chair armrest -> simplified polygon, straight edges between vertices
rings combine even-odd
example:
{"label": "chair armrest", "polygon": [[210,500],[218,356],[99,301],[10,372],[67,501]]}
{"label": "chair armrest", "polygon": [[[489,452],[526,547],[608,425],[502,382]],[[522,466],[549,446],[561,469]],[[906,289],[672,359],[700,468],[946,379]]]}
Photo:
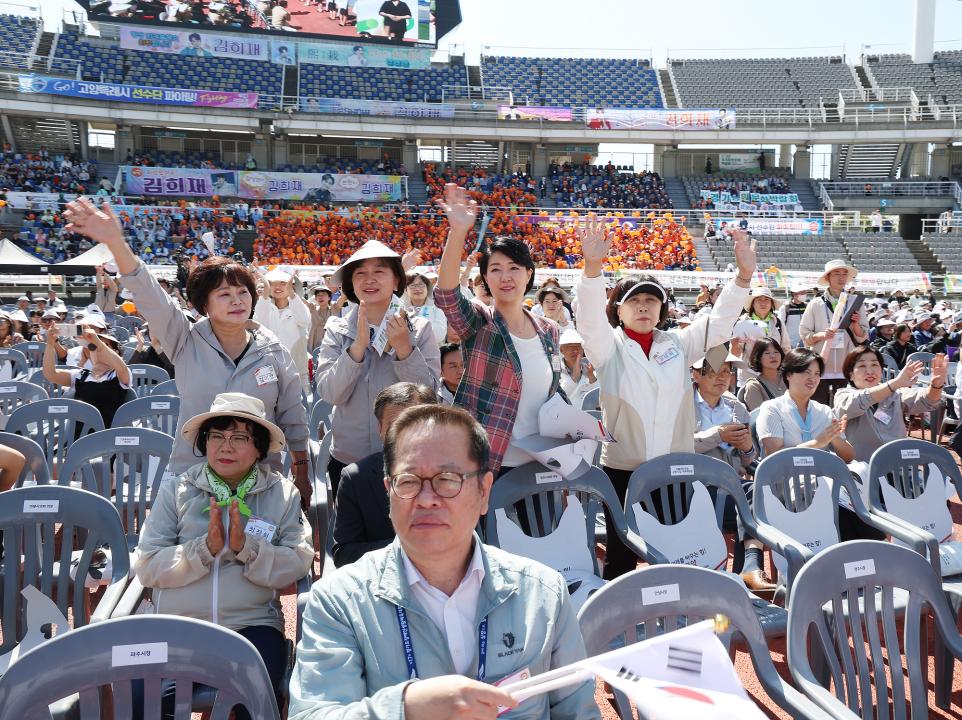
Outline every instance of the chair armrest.
{"label": "chair armrest", "polygon": [[295,643],[299,643],[301,636],[301,632],[303,613],[309,598],[312,584],[310,573],[296,582],[296,596],[297,602],[295,634]]}
{"label": "chair armrest", "polygon": [[[96,610],[91,614],[89,622],[93,623],[107,620],[113,617],[120,617],[121,615],[116,615],[115,610],[126,591],[129,586],[130,582],[136,579],[134,575],[130,574],[126,579],[116,582],[112,582],[106,589],[97,606]],[[124,615],[131,614],[130,612],[122,614]]]}
{"label": "chair armrest", "polygon": [[774,697],[772,689],[766,688],[766,693],[783,709],[789,710],[792,718],[803,718],[807,720],[858,720],[858,716],[846,707],[840,703],[830,712],[822,707],[786,682],[782,680],[782,693],[780,697]]}
{"label": "chair armrest", "polygon": [[859,716],[855,714],[831,692],[812,680],[795,677],[796,682],[802,689],[805,695],[825,714],[821,717],[826,717],[836,720],[858,720]]}
{"label": "chair armrest", "polygon": [[111,616],[114,618],[123,617],[135,614],[137,608],[141,602],[145,599],[145,595],[148,589],[144,587],[134,573],[131,578],[122,597],[118,600]]}
{"label": "chair armrest", "polygon": [[[941,577],[941,564],[938,551],[939,541],[933,534],[898,517],[882,509],[872,507],[869,511],[870,517],[881,519],[890,525],[901,529],[902,536],[889,532],[892,536],[911,545],[913,550],[928,558],[937,574]],[[888,532],[882,526],[878,528]]]}
{"label": "chair armrest", "polygon": [[786,597],[790,597],[791,589],[795,577],[807,560],[815,555],[811,550],[770,524],[762,522],[754,518],[750,518],[747,522],[743,519],[746,529],[751,530],[759,541],[785,558],[787,564],[786,581]]}
{"label": "chair armrest", "polygon": [[624,543],[639,557],[650,564],[668,564],[669,560],[664,555],[654,548],[646,543],[642,537],[630,529],[626,529],[623,538]]}

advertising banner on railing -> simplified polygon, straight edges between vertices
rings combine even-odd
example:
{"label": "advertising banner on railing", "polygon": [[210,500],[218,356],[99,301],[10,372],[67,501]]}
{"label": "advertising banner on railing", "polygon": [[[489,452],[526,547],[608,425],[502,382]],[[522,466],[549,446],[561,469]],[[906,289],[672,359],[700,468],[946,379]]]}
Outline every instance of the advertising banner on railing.
{"label": "advertising banner on railing", "polygon": [[[754,234],[765,235],[787,235],[798,234],[805,235],[810,234],[817,235],[823,232],[823,220],[819,218],[747,218],[748,229]],[[726,217],[717,217],[713,219],[716,229],[723,223],[730,225],[737,225],[746,218]]]}
{"label": "advertising banner on railing", "polygon": [[239,176],[239,197],[250,199],[287,199],[321,203],[342,202],[382,202],[399,201],[403,198],[402,175],[372,175],[350,174],[263,172],[257,171],[240,171]]}
{"label": "advertising banner on railing", "polygon": [[335,98],[301,98],[301,109],[308,112],[401,118],[446,119],[454,118],[455,106],[447,104],[425,103]]}
{"label": "advertising banner on railing", "polygon": [[504,105],[498,105],[498,119],[517,120],[536,120],[540,119],[551,121],[570,122],[573,118],[573,112],[571,108],[530,106]]}
{"label": "advertising banner on railing", "polygon": [[242,38],[214,33],[131,27],[120,27],[120,46],[124,49],[202,58],[221,57],[241,59],[267,60],[269,55],[270,40],[253,37]]}
{"label": "advertising banner on railing", "polygon": [[199,107],[242,108],[256,108],[258,100],[258,93],[247,93],[220,91],[181,89],[82,81],[36,75],[19,75],[19,91],[26,93],[38,93],[109,101],[130,102]]}
{"label": "advertising banner on railing", "polygon": [[48,209],[57,210],[62,202],[68,202],[76,199],[77,194],[66,194],[37,192],[7,191],[6,196],[7,202],[10,208],[20,210],[44,210]]}
{"label": "advertising banner on railing", "polygon": [[725,203],[734,202],[768,203],[773,204],[798,204],[799,201],[797,193],[756,193],[745,191],[734,193],[727,191],[722,191],[700,190],[700,197],[703,199],[711,199],[714,203],[725,202]]}
{"label": "advertising banner on railing", "polygon": [[732,109],[640,109],[608,108],[592,109],[586,110],[586,125],[592,129],[607,129],[630,130],[648,129],[691,130],[721,130],[734,129],[736,125],[736,111]]}
{"label": "advertising banner on railing", "polygon": [[347,67],[376,67],[406,69],[430,69],[432,51],[428,49],[382,47],[369,44],[355,44],[308,42],[301,42],[296,45],[300,62]]}
{"label": "advertising banner on railing", "polygon": [[135,195],[199,196],[239,197],[252,200],[281,199],[301,200],[319,203],[344,202],[383,202],[398,201],[403,198],[402,176],[316,173],[293,173],[221,170],[213,169],[125,166],[121,168],[125,178],[125,193]]}

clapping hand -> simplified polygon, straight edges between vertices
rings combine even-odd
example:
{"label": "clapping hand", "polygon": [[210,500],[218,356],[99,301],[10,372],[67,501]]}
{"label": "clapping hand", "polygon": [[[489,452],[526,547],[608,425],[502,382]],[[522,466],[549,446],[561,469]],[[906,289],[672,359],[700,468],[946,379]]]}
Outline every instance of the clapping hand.
{"label": "clapping hand", "polygon": [[891,386],[897,388],[905,388],[912,387],[916,382],[919,376],[924,371],[924,364],[919,361],[913,361],[906,364],[893,381],[889,381]]}
{"label": "clapping hand", "polygon": [[819,435],[816,439],[819,448],[825,448],[832,444],[835,440],[840,439],[843,435],[847,426],[847,415],[843,415],[841,418],[833,420],[831,424],[824,430]]}
{"label": "clapping hand", "polygon": [[416,249],[411,249],[402,255],[402,267],[405,272],[409,272],[422,263],[422,254],[420,250]]}
{"label": "clapping hand", "polygon": [[355,362],[360,363],[370,343],[370,333],[367,318],[367,310],[365,301],[361,299],[356,315],[356,333],[355,338],[348,350],[348,354]]}
{"label": "clapping hand", "polygon": [[948,363],[948,359],[947,354],[939,353],[932,359],[930,367],[931,379],[931,384],[937,387],[943,386],[947,383]]}
{"label": "clapping hand", "polygon": [[386,326],[386,330],[389,346],[394,349],[398,360],[406,359],[410,354],[412,350],[412,346],[407,316],[402,310],[389,318]]}

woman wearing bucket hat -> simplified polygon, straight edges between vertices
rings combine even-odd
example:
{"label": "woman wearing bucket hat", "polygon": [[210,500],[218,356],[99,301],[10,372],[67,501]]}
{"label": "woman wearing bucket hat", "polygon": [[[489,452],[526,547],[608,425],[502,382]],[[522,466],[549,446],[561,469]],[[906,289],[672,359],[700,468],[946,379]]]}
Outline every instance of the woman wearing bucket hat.
{"label": "woman wearing bucket hat", "polygon": [[278,453],[286,443],[281,429],[267,419],[263,402],[242,393],[223,393],[216,396],[209,409],[185,421],[179,433],[197,461],[178,477],[162,483],[143,527],[133,565],[139,582],[154,590],[152,599],[156,613],[189,617],[212,622],[234,630],[254,644],[264,660],[276,694],[280,694],[287,658],[284,619],[278,592],[307,574],[314,556],[309,527],[302,514],[298,490],[264,461],[270,453]]}
{"label": "woman wearing bucket hat", "polygon": [[805,345],[820,353],[825,360],[825,366],[818,390],[814,396],[815,401],[831,405],[831,397],[835,391],[846,384],[842,371],[845,358],[858,346],[868,344],[868,326],[859,312],[853,313],[848,327],[831,330],[831,321],[841,293],[852,283],[858,272],[856,268],[843,260],[837,259],[826,263],[823,274],[818,281],[818,285],[826,288],[821,296],[814,298],[807,307],[800,322],[799,333]]}
{"label": "woman wearing bucket hat", "polygon": [[127,400],[127,394],[131,387],[131,374],[120,353],[120,342],[105,330],[85,328],[81,339],[88,350],[91,368],[83,368],[57,369],[56,332],[47,332],[43,360],[43,376],[47,381],[61,386],[74,388],[74,398],[86,402],[97,408],[103,419],[105,427],[110,427],[117,409]]}
{"label": "woman wearing bucket hat", "polygon": [[[617,441],[603,445],[601,463],[623,501],[631,472],[648,460],[670,452],[694,452],[695,408],[689,370],[709,350],[730,340],[734,324],[744,306],[756,264],[755,241],[749,242],[746,231],[733,231],[733,246],[738,268],[736,278],[724,287],[710,311],[701,312],[687,328],[665,331],[658,329],[668,316],[668,293],[651,276],[619,280],[606,300],[605,280],[602,271],[614,239],[600,219],[592,218],[575,230],[580,234],[585,267],[578,289],[577,327],[585,340],[585,351],[598,375],[601,390],[600,399],[605,424]],[[605,577],[609,580],[635,568],[637,559],[619,540],[614,526],[609,519]]]}
{"label": "woman wearing bucket hat", "polygon": [[[221,392],[242,392],[263,401],[267,418],[282,428],[292,455],[294,480],[306,503],[312,494],[307,471],[307,422],[300,381],[290,353],[276,337],[251,320],[256,300],[255,283],[248,269],[241,264],[224,257],[211,257],[191,269],[187,283],[187,293],[194,308],[202,317],[195,324],[189,320],[175,299],[168,295],[127,244],[121,224],[108,203],[96,208],[85,198],[68,203],[65,213],[69,231],[79,233],[104,245],[111,251],[121,273],[122,285],[134,293],[138,310],[147,321],[176,369],[176,383],[181,402],[178,429],[189,418],[208,409],[214,397]],[[171,472],[181,473],[195,463],[192,450],[177,431],[170,463]],[[279,471],[284,464],[279,454],[272,453],[267,460]]]}
{"label": "woman wearing bucket hat", "polygon": [[334,406],[331,453],[328,469],[329,479],[336,492],[342,468],[382,449],[382,441],[372,409],[378,392],[398,382],[408,382],[436,387],[440,373],[440,351],[430,321],[421,317],[410,318],[404,310],[399,296],[404,292],[407,280],[401,256],[380,242],[372,240],[367,242],[339,267],[332,279],[341,286],[351,304],[341,316],[328,319],[318,356],[317,395]]}
{"label": "woman wearing bucket hat", "polygon": [[467,299],[459,285],[460,267],[466,239],[477,217],[477,203],[469,199],[465,189],[454,184],[446,184],[441,206],[447,217],[450,228],[442,256],[435,298],[436,305],[445,312],[450,326],[460,339],[465,361],[465,372],[454,403],[465,409],[479,421],[488,434],[491,446],[491,469],[496,477],[510,469],[530,461],[532,457],[514,442],[539,432],[538,413],[543,404],[561,388],[562,362],[558,348],[559,332],[556,323],[532,314],[524,305],[525,295],[533,287],[535,266],[527,246],[515,238],[498,236],[483,252],[479,264],[481,282],[493,299],[493,307]]}
{"label": "woman wearing bucket hat", "polygon": [[262,276],[264,292],[254,311],[254,319],[262,325],[272,331],[290,352],[297,370],[305,396],[309,395],[310,383],[308,363],[307,338],[311,325],[311,313],[307,306],[294,289],[294,277],[286,271],[276,268]]}
{"label": "woman wearing bucket hat", "polygon": [[[747,320],[763,324],[764,328],[764,337],[770,338],[777,342],[785,352],[791,349],[790,340],[782,322],[776,312],[781,304],[774,296],[770,288],[763,286],[752,288],[750,297],[746,301],[744,307],[745,311],[742,317]],[[741,359],[743,363],[738,372],[738,383],[741,387],[755,374],[749,366],[749,362],[752,350],[756,341],[756,337],[745,337],[742,343]]]}

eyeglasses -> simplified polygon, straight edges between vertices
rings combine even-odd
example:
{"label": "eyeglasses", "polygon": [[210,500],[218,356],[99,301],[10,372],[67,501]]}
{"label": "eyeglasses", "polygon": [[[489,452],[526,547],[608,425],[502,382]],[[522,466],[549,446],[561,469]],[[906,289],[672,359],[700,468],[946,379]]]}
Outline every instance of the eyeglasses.
{"label": "eyeglasses", "polygon": [[252,442],[252,435],[241,433],[234,433],[229,435],[219,432],[213,431],[209,431],[206,436],[208,445],[219,447],[223,446],[226,441],[229,444],[230,448],[235,450],[244,448]]}
{"label": "eyeglasses", "polygon": [[465,480],[471,477],[480,475],[483,471],[479,470],[465,473],[449,472],[441,472],[429,478],[425,478],[412,473],[402,473],[391,477],[391,489],[400,499],[413,499],[419,495],[425,481],[430,482],[433,492],[440,497],[448,499],[456,497],[461,491]]}

